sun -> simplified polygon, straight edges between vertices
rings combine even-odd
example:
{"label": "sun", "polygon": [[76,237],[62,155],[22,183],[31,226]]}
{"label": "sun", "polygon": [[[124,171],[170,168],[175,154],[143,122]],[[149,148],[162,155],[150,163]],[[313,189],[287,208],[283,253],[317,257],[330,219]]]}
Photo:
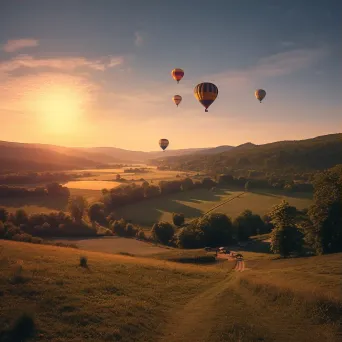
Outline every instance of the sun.
{"label": "sun", "polygon": [[75,89],[70,89],[60,86],[55,86],[41,92],[36,102],[36,112],[39,117],[39,119],[49,131],[56,133],[69,133],[76,130],[78,122],[81,118],[83,110],[83,101],[82,94]]}
{"label": "sun", "polygon": [[84,127],[84,122],[90,99],[89,92],[84,84],[77,82],[69,78],[56,77],[52,78],[40,78],[33,82],[26,92],[25,97],[26,108],[33,114],[39,127],[49,134],[58,135],[69,135],[80,131],[81,126]]}

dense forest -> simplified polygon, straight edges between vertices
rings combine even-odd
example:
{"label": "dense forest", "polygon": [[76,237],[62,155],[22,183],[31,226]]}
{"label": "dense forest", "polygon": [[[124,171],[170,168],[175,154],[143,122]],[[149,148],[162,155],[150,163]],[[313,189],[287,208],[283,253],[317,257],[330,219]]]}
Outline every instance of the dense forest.
{"label": "dense forest", "polygon": [[311,139],[296,141],[284,141],[261,145],[255,145],[251,143],[244,144],[222,153],[212,155],[200,154],[188,156],[163,158],[163,160],[155,160],[154,164],[161,166],[167,166],[171,169],[189,171],[201,171],[217,173],[240,173],[242,175],[248,171],[253,170],[261,172],[273,172],[277,174],[289,174],[309,172],[326,169],[338,164],[342,163],[342,134],[330,134],[332,135],[321,136]]}

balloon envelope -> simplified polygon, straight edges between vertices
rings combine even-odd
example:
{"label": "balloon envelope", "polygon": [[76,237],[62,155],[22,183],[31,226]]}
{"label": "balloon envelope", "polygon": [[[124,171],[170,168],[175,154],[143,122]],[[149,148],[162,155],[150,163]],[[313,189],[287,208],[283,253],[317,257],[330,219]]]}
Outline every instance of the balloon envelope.
{"label": "balloon envelope", "polygon": [[197,85],[194,89],[194,94],[198,101],[205,107],[205,111],[207,112],[208,107],[214,102],[218,95],[218,89],[216,85],[212,83],[206,82],[205,83],[201,83]]}
{"label": "balloon envelope", "polygon": [[174,97],[172,98],[174,103],[178,106],[181,101],[182,101],[182,97],[179,95],[174,95],[176,96],[172,96]]}
{"label": "balloon envelope", "polygon": [[183,70],[179,68],[176,68],[172,70],[171,74],[173,78],[177,81],[178,84],[181,79],[182,79],[184,75],[184,71]]}
{"label": "balloon envelope", "polygon": [[160,147],[164,150],[168,147],[169,143],[168,139],[160,139],[159,142]]}
{"label": "balloon envelope", "polygon": [[255,96],[260,102],[264,99],[266,95],[266,91],[262,89],[257,89],[255,92]]}

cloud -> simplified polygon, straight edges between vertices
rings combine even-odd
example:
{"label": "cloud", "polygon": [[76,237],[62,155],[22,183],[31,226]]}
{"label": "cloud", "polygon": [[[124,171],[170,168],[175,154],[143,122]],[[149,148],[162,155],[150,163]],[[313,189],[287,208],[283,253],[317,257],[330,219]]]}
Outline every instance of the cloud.
{"label": "cloud", "polygon": [[35,47],[39,45],[39,44],[38,40],[34,39],[20,39],[16,40],[8,40],[6,44],[4,44],[3,49],[6,52],[14,52],[24,48],[33,47]]}
{"label": "cloud", "polygon": [[137,31],[136,33],[135,31],[135,39],[134,44],[137,46],[142,46],[144,41],[143,37],[141,33]]}
{"label": "cloud", "polygon": [[308,49],[295,49],[291,51],[283,52],[259,59],[255,64],[245,69],[231,70],[211,76],[212,79],[225,85],[232,85],[235,87],[243,87],[252,82],[256,79],[276,77],[291,74],[299,70],[310,67],[328,54],[329,50],[325,48],[319,48],[313,49],[306,48]]}
{"label": "cloud", "polygon": [[41,73],[37,75],[27,75],[19,77],[11,77],[0,83],[0,112],[6,110],[29,115],[31,106],[36,98],[39,100],[39,94],[42,94],[53,91],[55,89],[62,89],[71,93],[75,93],[82,94],[82,98],[89,104],[96,99],[97,94],[100,89],[98,85],[84,77],[80,76],[50,72],[48,73]]}
{"label": "cloud", "polygon": [[20,55],[10,60],[1,62],[0,63],[0,72],[8,73],[16,70],[22,68],[34,69],[39,68],[45,68],[56,69],[66,71],[73,71],[79,68],[88,68],[93,70],[102,71],[119,65],[123,63],[123,57],[109,57],[105,59],[92,60],[81,57],[57,58],[35,58],[31,56],[27,55]]}

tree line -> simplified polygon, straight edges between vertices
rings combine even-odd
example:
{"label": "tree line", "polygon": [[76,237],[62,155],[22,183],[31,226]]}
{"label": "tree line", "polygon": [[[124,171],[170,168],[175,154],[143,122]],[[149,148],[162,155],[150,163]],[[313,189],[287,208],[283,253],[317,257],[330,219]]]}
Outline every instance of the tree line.
{"label": "tree line", "polygon": [[0,185],[0,197],[4,198],[17,197],[37,197],[52,196],[63,197],[67,198],[70,196],[70,192],[68,188],[56,182],[47,184],[45,187],[36,187],[32,188],[12,186]]}
{"label": "tree line", "polygon": [[0,184],[3,185],[28,184],[48,183],[57,182],[65,182],[79,178],[84,177],[90,177],[93,175],[88,172],[76,173],[54,172],[21,172],[19,173],[0,174]]}

